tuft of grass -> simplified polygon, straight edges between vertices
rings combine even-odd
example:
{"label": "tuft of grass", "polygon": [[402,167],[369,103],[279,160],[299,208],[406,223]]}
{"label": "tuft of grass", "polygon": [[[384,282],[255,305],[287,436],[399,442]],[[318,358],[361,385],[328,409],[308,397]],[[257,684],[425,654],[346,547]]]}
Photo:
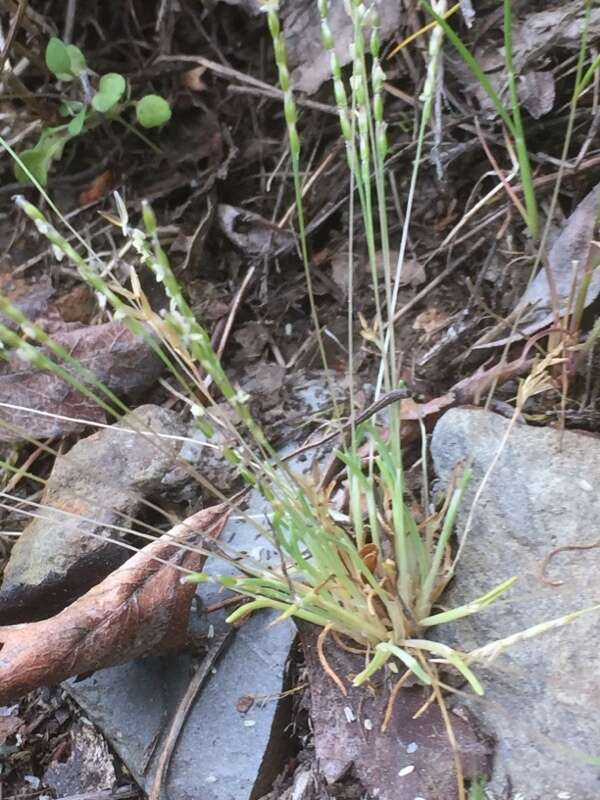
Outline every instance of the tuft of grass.
{"label": "tuft of grass", "polygon": [[[249,600],[229,617],[231,623],[254,611],[266,608],[277,610],[279,621],[295,617],[321,626],[323,634],[354,642],[364,653],[364,667],[354,678],[354,685],[363,685],[381,670],[415,676],[442,705],[440,670],[455,669],[478,695],[484,690],[473,669],[513,644],[565,624],[591,609],[581,610],[465,653],[428,638],[428,630],[482,611],[513,587],[514,577],[457,609],[442,608],[441,601],[467,539],[470,516],[457,554],[452,558],[452,538],[457,515],[471,476],[468,467],[457,473],[442,507],[417,516],[407,499],[400,432],[401,410],[397,404],[388,406],[384,432],[379,415],[357,425],[351,388],[349,436],[343,436],[338,454],[345,468],[348,501],[339,509],[333,501],[333,486],[299,477],[280,459],[250,411],[247,395],[232,383],[213,348],[206,327],[193,314],[161,244],[156,217],[148,203],[143,206],[140,228],[133,224],[119,195],[112,222],[120,229],[132,257],[126,281],[111,273],[79,236],[80,253],[34,204],[18,198],[18,204],[60,256],[66,257],[96,293],[101,309],[147,341],[166,366],[176,385],[170,388],[209,440],[222,433],[227,441],[220,449],[248,486],[260,492],[268,505],[264,520],[246,519],[273,544],[280,563],[264,562],[247,554],[219,554],[234,561],[239,574],[221,578],[221,582]],[[346,81],[337,57],[329,24],[329,0],[318,0],[323,45],[329,52],[341,136],[345,144],[350,194],[348,333],[351,371],[354,328],[352,257],[356,244],[356,226],[360,224],[371,269],[375,315],[369,336],[378,349],[377,399],[398,388],[397,349],[393,321],[426,130],[430,124],[444,36],[455,46],[489,94],[516,145],[523,183],[532,183],[521,117],[517,110],[511,54],[506,63],[512,108],[507,110],[477,63],[441,14],[423,0],[437,25],[432,29],[417,141],[398,262],[391,264],[385,176],[388,146],[383,93],[384,75],[375,12],[357,0],[346,2],[353,30],[351,77]],[[58,375],[117,418],[127,410],[118,399],[37,326],[29,322],[5,299],[0,299],[0,310],[16,324],[17,332],[0,325],[0,341],[36,366]],[[296,210],[295,222],[315,328],[324,362],[325,354],[312,288],[301,179],[301,135],[276,0],[264,3],[284,104]],[[162,313],[154,312],[141,287],[138,270],[146,268],[165,289],[170,304]],[[522,394],[543,390],[547,362],[523,384]],[[526,219],[533,237],[537,235],[535,196],[526,197]],[[224,398],[235,412],[235,421],[214,413],[215,395]],[[511,50],[511,8],[505,1],[505,42]],[[33,173],[4,145],[57,213]],[[226,499],[200,476],[196,476],[220,500]],[[466,797],[458,764],[459,797]],[[584,89],[587,74],[578,76],[578,92]],[[383,277],[378,274],[379,251],[382,255]],[[354,197],[361,219],[355,224]]]}

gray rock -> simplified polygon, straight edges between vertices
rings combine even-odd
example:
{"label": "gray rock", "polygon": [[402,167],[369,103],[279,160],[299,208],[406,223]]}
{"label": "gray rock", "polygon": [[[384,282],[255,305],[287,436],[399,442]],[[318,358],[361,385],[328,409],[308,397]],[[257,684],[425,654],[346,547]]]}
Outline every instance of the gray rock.
{"label": "gray rock", "polygon": [[84,721],[79,721],[72,726],[70,732],[70,751],[67,759],[52,761],[43,774],[43,783],[46,788],[52,789],[56,797],[65,797],[113,789],[116,783],[116,776],[112,756],[105,740],[94,727]]}
{"label": "gray rock", "polygon": [[[223,654],[189,713],[173,754],[161,797],[177,800],[243,800],[263,794],[281,770],[289,753],[289,734],[285,730],[289,717],[287,701],[278,699],[284,685],[285,668],[294,634],[291,624],[266,628],[269,619],[264,615],[256,615],[234,633],[233,641]],[[140,786],[148,791],[153,783],[166,732],[192,675],[192,658],[188,655],[144,659],[101,671],[82,681],[69,680],[64,686],[109,740]],[[255,696],[254,705],[244,714],[237,710],[238,703],[248,696]]]}
{"label": "gray rock", "polygon": [[[600,499],[600,440],[586,435],[516,425],[486,484],[474,512],[472,529],[445,603],[449,608],[476,598],[515,574],[520,580],[506,597],[482,612],[450,625],[441,626],[434,632],[438,639],[465,651],[599,602],[600,549],[562,551],[548,566],[549,579],[565,581],[557,587],[542,580],[542,561],[554,548],[593,543],[599,539]],[[483,700],[468,701],[486,731],[496,739],[496,752],[490,789],[494,798],[597,800],[600,795],[600,770],[586,762],[582,755],[597,756],[600,739],[600,662],[599,658],[600,614],[594,611],[559,629],[516,645],[485,668],[474,665],[487,690]],[[472,458],[474,478],[460,516],[458,530],[460,534],[482,477],[493,461],[510,422],[505,418],[476,409],[458,409],[447,412],[435,428],[431,447],[437,475],[447,483],[455,464]]]}
{"label": "gray rock", "polygon": [[[40,516],[33,519],[17,540],[5,571],[0,597],[0,624],[10,624],[46,618],[55,614],[98,582],[130,556],[128,551],[102,537],[120,538],[127,533],[145,495],[157,488],[179,451],[180,441],[164,437],[157,446],[156,437],[142,433],[149,430],[157,434],[180,435],[184,429],[175,413],[157,406],[147,405],[139,408],[114,425],[79,441],[66,455],[57,458],[42,499],[43,505],[55,508],[32,509]],[[122,532],[107,527],[114,524],[123,528]],[[140,432],[126,433],[124,427]]]}

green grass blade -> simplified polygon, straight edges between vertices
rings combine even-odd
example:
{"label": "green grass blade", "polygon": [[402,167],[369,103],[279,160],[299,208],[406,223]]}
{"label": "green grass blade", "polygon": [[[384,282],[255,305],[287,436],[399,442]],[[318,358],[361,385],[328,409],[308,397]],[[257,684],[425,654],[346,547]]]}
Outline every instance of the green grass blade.
{"label": "green grass blade", "polygon": [[404,649],[390,642],[386,642],[379,644],[377,649],[387,652],[395,656],[425,684],[430,686],[431,682],[431,678],[423,668],[417,659]]}
{"label": "green grass blade", "polygon": [[504,582],[489,592],[473,601],[456,608],[447,611],[434,614],[423,619],[419,620],[419,625],[426,627],[433,626],[455,621],[478,612],[492,603],[515,584],[518,579],[517,577],[513,577]]}

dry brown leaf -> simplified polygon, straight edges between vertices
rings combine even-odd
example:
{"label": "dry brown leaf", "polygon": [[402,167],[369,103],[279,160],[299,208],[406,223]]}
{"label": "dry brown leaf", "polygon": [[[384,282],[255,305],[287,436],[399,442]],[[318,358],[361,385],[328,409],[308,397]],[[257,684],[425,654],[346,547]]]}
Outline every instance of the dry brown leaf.
{"label": "dry brown leaf", "polygon": [[81,192],[79,198],[81,204],[85,205],[96,202],[106,195],[110,191],[113,186],[114,181],[114,177],[111,170],[106,170],[94,178]]}
{"label": "dry brown leaf", "polygon": [[494,385],[499,386],[507,381],[530,372],[534,362],[531,358],[520,358],[505,364],[498,364],[487,370],[482,366],[476,372],[454,385],[447,397],[453,396],[457,405],[472,404],[478,404],[483,397]]}
{"label": "dry brown leaf", "polygon": [[71,676],[92,671],[150,654],[157,654],[185,646],[187,637],[188,612],[196,587],[193,583],[181,583],[182,569],[195,571],[200,569],[206,557],[197,552],[182,549],[181,544],[193,547],[207,538],[215,539],[220,535],[229,514],[229,506],[222,504],[199,511],[141,550],[107,578],[54,617],[38,622],[0,627],[0,704],[9,704],[30,691],[41,686],[54,685]]}
{"label": "dry brown leaf", "polygon": [[[411,258],[405,258],[402,264],[400,275],[399,286],[402,287],[408,286],[415,287],[423,283],[426,279],[426,275],[422,264],[417,259]],[[376,267],[378,275],[383,276],[385,272],[384,257],[382,250],[376,253]],[[389,255],[390,267],[393,272],[396,268],[400,251],[395,250],[391,250]],[[365,261],[364,267],[365,271],[370,272],[369,262]]]}
{"label": "dry brown leaf", "polygon": [[0,747],[6,743],[7,739],[19,732],[19,730],[23,727],[24,723],[20,717],[15,715],[10,714],[6,716],[0,716]]}
{"label": "dry brown leaf", "polygon": [[244,209],[224,204],[220,204],[217,209],[217,220],[220,228],[230,241],[243,251],[246,255],[263,257],[274,254],[294,246],[295,240],[292,234],[259,215]]}
{"label": "dry brown leaf", "polygon": [[415,319],[413,325],[413,330],[418,331],[422,331],[428,337],[442,328],[448,323],[450,316],[444,310],[433,307],[420,313]]}
{"label": "dry brown leaf", "polygon": [[[21,410],[0,405],[0,442],[15,442],[23,440],[26,435],[37,438],[52,438],[80,430],[85,426],[75,422],[34,413],[38,411],[83,419],[93,422],[105,422],[106,414],[97,404],[52,372],[36,369],[28,362],[21,361],[16,355],[11,355],[8,360],[0,364],[0,403],[23,407]],[[162,364],[149,347],[121,323],[111,322],[105,324],[79,328],[55,334],[53,340],[60,345],[87,370],[110,389],[120,395],[134,397],[153,384],[162,372]]]}
{"label": "dry brown leaf", "polygon": [[[15,277],[9,274],[2,274],[0,278],[0,294],[5,297],[23,314],[32,321],[44,316],[50,308],[51,300],[56,293],[48,276],[44,276],[34,283],[22,277]],[[0,322],[13,331],[16,327],[15,323],[4,315],[0,315]]]}
{"label": "dry brown leaf", "polygon": [[207,66],[198,66],[183,73],[181,77],[181,81],[184,86],[191,91],[196,92],[204,92],[207,88],[207,84],[202,79],[202,77],[207,70]]}
{"label": "dry brown leaf", "polygon": [[401,402],[401,418],[403,422],[422,419],[433,414],[438,414],[445,408],[453,404],[455,400],[453,393],[449,393],[432,399],[424,403],[417,403],[411,398],[407,398]]}
{"label": "dry brown leaf", "polygon": [[551,111],[554,106],[556,91],[554,76],[551,70],[539,71],[532,70],[521,76],[518,87],[519,97],[520,101],[534,119],[538,119]]}

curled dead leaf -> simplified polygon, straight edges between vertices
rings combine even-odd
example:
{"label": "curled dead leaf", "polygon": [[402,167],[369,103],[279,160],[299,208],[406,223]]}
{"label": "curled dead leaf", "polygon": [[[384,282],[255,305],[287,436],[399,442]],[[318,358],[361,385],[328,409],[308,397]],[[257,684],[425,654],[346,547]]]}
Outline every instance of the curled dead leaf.
{"label": "curled dead leaf", "polygon": [[294,236],[289,232],[281,228],[255,213],[225,204],[220,204],[217,209],[217,221],[222,231],[230,240],[234,244],[249,255],[262,257],[275,254],[281,250],[285,250],[294,246]]}
{"label": "curled dead leaf", "polygon": [[379,557],[379,548],[373,542],[365,545],[360,549],[359,554],[365,565],[369,571],[373,572],[377,565]]}
{"label": "curled dead leaf", "polygon": [[204,92],[207,88],[207,84],[201,79],[208,68],[205,66],[199,66],[182,73],[181,80],[182,84],[191,91],[196,92]]}
{"label": "curled dead leaf", "polygon": [[82,205],[86,205],[98,201],[108,193],[112,187],[114,178],[111,170],[106,170],[95,177],[81,192],[79,198]]}
{"label": "curled dead leaf", "polygon": [[555,313],[561,317],[572,311],[579,303],[583,309],[590,305],[600,293],[600,245],[597,240],[598,227],[600,223],[600,183],[581,202],[567,220],[566,224],[549,251],[547,269],[542,268],[525,291],[509,318],[508,324],[518,316],[522,320],[517,333],[499,339],[495,338],[501,331],[507,331],[506,323],[499,329],[497,325],[476,343],[475,348],[496,347],[520,340],[541,330],[555,321]]}
{"label": "curled dead leaf", "polygon": [[108,577],[54,617],[37,622],[0,627],[0,704],[9,704],[37,687],[54,685],[71,676],[96,670],[149,654],[158,654],[183,647],[188,636],[188,611],[197,586],[181,581],[182,570],[195,571],[200,569],[206,557],[196,550],[183,549],[182,545],[194,548],[207,539],[215,539],[220,535],[229,514],[229,506],[222,504],[199,511],[141,550]]}

